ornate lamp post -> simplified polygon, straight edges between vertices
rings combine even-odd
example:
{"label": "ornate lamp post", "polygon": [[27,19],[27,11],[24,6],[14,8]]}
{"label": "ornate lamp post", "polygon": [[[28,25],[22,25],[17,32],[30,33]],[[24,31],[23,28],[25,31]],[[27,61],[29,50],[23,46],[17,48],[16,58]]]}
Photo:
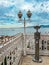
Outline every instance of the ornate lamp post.
{"label": "ornate lamp post", "polygon": [[35,58],[34,56],[33,61],[38,62],[42,62],[41,58],[39,56],[39,44],[40,36],[40,32],[38,32],[38,29],[40,29],[40,26],[34,26],[34,27],[36,30],[35,34],[34,32],[35,44]]}
{"label": "ornate lamp post", "polygon": [[[27,20],[25,18],[22,20],[22,15],[23,15],[21,11],[18,12],[18,17],[20,21],[25,21],[24,22],[24,55],[26,55],[26,41],[25,37],[26,31],[25,29],[26,23]],[[32,14],[30,10],[28,10],[27,15],[27,16],[29,19],[30,20]]]}

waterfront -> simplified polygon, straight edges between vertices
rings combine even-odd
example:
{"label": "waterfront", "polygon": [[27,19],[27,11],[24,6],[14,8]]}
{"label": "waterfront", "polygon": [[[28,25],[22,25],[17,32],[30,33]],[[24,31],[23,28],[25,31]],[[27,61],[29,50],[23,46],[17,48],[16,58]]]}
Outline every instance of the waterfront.
{"label": "waterfront", "polygon": [[49,65],[49,0],[0,0],[0,65]]}
{"label": "waterfront", "polygon": [[[16,35],[18,33],[23,33],[24,32],[24,28],[0,28],[0,36],[5,35],[3,36],[8,36],[6,35],[11,36]],[[29,34],[33,34],[35,31],[36,30],[32,27],[27,27],[26,29],[26,33]],[[49,33],[49,27],[43,28],[45,27],[41,28],[39,31],[42,33],[40,34],[45,34]],[[44,30],[44,31],[43,32],[43,30]]]}

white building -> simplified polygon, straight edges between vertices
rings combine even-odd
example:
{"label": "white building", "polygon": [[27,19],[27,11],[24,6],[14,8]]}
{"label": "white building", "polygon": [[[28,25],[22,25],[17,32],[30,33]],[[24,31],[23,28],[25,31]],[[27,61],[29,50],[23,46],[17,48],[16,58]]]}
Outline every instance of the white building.
{"label": "white building", "polygon": [[[22,57],[23,53],[25,55],[24,53],[26,53],[26,55],[29,54],[35,54],[35,42],[34,35],[27,35],[25,36],[26,40],[24,44],[24,38],[23,34],[19,34],[17,35],[13,38],[10,40],[8,40],[10,41],[5,44],[3,44],[5,45],[0,48],[0,63],[4,62],[4,59],[6,55],[7,61],[7,65],[11,65],[10,64],[11,61],[12,65],[17,65],[22,62],[19,62]],[[41,35],[40,41],[39,44],[39,49],[40,55],[49,55],[49,35]],[[29,44],[29,48],[28,46]],[[11,56],[11,60],[10,58]]]}

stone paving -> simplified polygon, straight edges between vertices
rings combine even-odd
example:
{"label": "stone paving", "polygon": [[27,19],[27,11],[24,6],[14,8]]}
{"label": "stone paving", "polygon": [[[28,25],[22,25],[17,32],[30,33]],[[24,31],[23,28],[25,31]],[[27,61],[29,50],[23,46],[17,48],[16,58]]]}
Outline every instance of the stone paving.
{"label": "stone paving", "polygon": [[49,57],[47,56],[42,56],[42,61],[43,59],[42,63],[33,62],[32,60],[32,56],[31,55],[27,55],[27,56],[23,58],[22,65],[49,65]]}

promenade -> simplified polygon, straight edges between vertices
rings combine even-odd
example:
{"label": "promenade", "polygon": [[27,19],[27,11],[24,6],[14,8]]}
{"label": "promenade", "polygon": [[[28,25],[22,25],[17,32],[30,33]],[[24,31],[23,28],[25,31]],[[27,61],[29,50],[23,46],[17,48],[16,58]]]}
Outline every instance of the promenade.
{"label": "promenade", "polygon": [[28,55],[27,56],[23,58],[22,65],[49,65],[49,57],[47,56],[41,56],[43,61],[41,62],[43,63],[37,63],[32,61],[32,57],[34,56]]}

